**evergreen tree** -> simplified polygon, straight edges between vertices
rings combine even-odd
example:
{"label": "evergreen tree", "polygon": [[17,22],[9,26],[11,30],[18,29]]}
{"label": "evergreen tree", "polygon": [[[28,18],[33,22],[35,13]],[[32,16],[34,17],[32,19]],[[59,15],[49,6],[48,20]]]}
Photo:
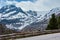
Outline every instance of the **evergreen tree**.
{"label": "evergreen tree", "polygon": [[58,29],[57,25],[58,26],[57,20],[54,13],[53,15],[52,13],[52,16],[47,27],[48,30]]}
{"label": "evergreen tree", "polygon": [[58,28],[60,28],[60,15],[58,18]]}

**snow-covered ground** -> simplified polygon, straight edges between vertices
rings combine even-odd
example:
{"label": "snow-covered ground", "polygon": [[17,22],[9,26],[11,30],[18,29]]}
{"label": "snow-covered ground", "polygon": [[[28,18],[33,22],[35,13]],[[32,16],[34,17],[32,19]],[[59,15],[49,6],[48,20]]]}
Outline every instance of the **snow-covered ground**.
{"label": "snow-covered ground", "polygon": [[50,34],[38,36],[33,37],[29,37],[20,39],[14,39],[17,40],[60,40],[60,33],[56,33],[54,34]]}

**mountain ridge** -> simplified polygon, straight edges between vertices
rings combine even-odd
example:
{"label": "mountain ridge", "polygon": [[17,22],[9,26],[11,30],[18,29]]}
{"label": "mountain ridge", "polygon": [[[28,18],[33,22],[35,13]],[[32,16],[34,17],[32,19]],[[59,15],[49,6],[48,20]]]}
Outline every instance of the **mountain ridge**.
{"label": "mountain ridge", "polygon": [[[59,14],[60,13],[60,7],[59,8],[55,8],[49,11],[49,12],[37,12],[37,11],[32,11],[32,10],[26,11],[26,12],[21,9],[20,7],[17,7],[15,5],[7,5],[2,7],[2,8],[0,9],[0,23],[2,23],[2,24],[6,24],[7,27],[11,29],[15,28],[15,29],[23,29],[26,28],[26,27],[29,28],[29,26],[31,26],[32,24],[33,28],[32,29],[34,29],[34,25],[38,26],[38,28],[36,27],[37,29],[43,26],[41,24],[46,24],[45,26],[47,25],[48,22],[47,21],[53,13]],[[46,27],[43,28],[45,29]],[[8,27],[9,25],[10,27]],[[33,24],[35,24],[33,25]],[[39,25],[40,24],[40,25]],[[39,26],[38,25],[39,25]],[[40,26],[41,25],[41,26]],[[43,25],[44,26],[44,25]]]}
{"label": "mountain ridge", "polygon": [[[30,11],[25,12],[19,7],[14,6],[16,5],[5,5],[7,6],[3,6],[0,10],[0,16],[1,14],[0,19],[1,19],[0,23],[10,25],[10,24],[13,25],[17,25],[18,26],[19,25],[19,28],[21,24],[22,26],[26,24],[29,24],[36,21],[37,20],[39,19],[36,18],[37,14],[35,11],[31,11],[31,14]],[[35,19],[36,19],[36,20],[35,21]],[[33,20],[34,20],[34,21],[33,22]],[[19,23],[19,22],[20,22],[21,23]]]}

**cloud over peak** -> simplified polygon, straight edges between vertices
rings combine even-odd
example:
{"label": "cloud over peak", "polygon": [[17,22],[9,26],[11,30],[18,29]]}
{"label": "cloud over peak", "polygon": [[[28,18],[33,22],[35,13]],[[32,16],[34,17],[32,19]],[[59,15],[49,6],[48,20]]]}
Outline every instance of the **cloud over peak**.
{"label": "cloud over peak", "polygon": [[[20,7],[24,10],[27,11],[28,10],[41,11],[47,11],[53,8],[60,7],[60,0],[11,0],[1,3],[0,4],[4,4],[2,3],[7,4],[14,4],[19,7]],[[34,1],[36,2],[33,2]]]}

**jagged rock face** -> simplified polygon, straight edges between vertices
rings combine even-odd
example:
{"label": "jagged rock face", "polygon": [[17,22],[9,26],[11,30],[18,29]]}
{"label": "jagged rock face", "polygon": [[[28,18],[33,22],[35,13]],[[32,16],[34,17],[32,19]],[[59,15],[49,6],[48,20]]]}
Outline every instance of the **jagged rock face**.
{"label": "jagged rock face", "polygon": [[[0,23],[5,24],[6,24],[6,26],[11,26],[11,28],[18,28],[22,26],[22,27],[30,24],[33,22],[37,21],[38,20],[37,17],[37,13],[34,11],[29,11],[25,12],[19,7],[14,6],[16,5],[5,5],[7,6],[3,6],[0,10]],[[10,27],[8,27],[8,28],[9,28]]]}

